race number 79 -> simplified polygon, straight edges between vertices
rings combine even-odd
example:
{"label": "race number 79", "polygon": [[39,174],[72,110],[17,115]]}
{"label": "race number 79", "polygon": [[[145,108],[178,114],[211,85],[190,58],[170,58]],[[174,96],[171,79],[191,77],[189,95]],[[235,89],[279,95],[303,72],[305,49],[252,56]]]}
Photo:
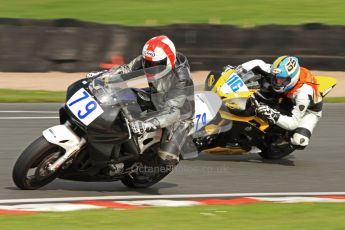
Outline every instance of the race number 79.
{"label": "race number 79", "polygon": [[104,113],[102,109],[99,105],[91,96],[86,90],[82,88],[82,89],[79,90],[68,100],[67,105],[68,107],[76,117],[86,125],[88,125],[94,120],[101,114]]}
{"label": "race number 79", "polygon": [[[97,108],[97,103],[95,101],[91,101],[86,104],[84,113],[80,109],[78,112],[78,117],[79,119],[83,119],[89,115],[91,113]],[[82,97],[75,100],[68,104],[69,108],[70,107],[77,103],[90,97],[90,96],[85,90]]]}

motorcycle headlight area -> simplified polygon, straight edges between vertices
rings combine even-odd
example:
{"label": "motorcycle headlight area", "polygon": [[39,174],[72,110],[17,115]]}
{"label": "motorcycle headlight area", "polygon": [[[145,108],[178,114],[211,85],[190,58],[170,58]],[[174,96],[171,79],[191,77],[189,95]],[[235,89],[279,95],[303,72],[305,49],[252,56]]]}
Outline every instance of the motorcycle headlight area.
{"label": "motorcycle headlight area", "polygon": [[248,98],[232,98],[230,99],[224,100],[224,104],[229,108],[231,109],[242,110],[246,110],[246,107]]}

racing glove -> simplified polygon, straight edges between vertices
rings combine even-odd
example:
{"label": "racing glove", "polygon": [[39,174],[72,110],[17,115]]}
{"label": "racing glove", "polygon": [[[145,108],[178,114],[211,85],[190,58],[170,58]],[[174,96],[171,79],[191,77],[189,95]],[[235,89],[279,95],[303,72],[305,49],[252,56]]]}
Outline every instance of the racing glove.
{"label": "racing glove", "polygon": [[231,69],[234,69],[235,67],[231,65],[226,65],[228,66],[223,67],[223,72],[226,72]]}
{"label": "racing glove", "polygon": [[89,72],[86,76],[86,78],[95,78],[108,71],[109,70],[105,70],[101,71],[95,71]]}
{"label": "racing glove", "polygon": [[146,132],[150,132],[156,130],[158,128],[154,121],[143,121],[137,120],[130,123],[131,130],[132,128],[133,133],[140,135],[141,135]]}
{"label": "racing glove", "polygon": [[124,69],[122,67],[118,67],[118,68],[111,70],[94,71],[87,73],[86,78],[94,78],[98,77],[107,72],[112,71],[111,73],[114,74],[122,74],[124,73]]}
{"label": "racing glove", "polygon": [[264,119],[271,125],[276,124],[280,116],[280,112],[276,111],[278,110],[273,109],[267,105],[261,104],[256,108],[256,114],[257,112],[258,116]]}

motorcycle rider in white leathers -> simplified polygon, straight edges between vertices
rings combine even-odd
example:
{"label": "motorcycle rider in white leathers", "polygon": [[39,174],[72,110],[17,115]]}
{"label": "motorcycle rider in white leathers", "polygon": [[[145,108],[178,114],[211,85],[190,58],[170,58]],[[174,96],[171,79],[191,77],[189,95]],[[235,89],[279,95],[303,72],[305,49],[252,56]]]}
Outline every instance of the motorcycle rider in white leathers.
{"label": "motorcycle rider in white leathers", "polygon": [[309,70],[300,66],[297,58],[290,56],[282,56],[277,58],[272,65],[260,60],[252,60],[242,64],[241,67],[246,71],[252,70],[257,73],[271,77],[271,86],[275,92],[283,94],[288,98],[291,99],[294,105],[290,116],[279,114],[281,113],[265,104],[260,104],[256,110],[257,114],[268,121],[271,124],[275,124],[284,129],[294,131],[291,142],[297,149],[304,149],[309,143],[310,138],[314,129],[322,115],[322,98],[319,92],[316,80]]}
{"label": "motorcycle rider in white leathers", "polygon": [[[148,94],[157,111],[156,115],[143,121],[139,120],[130,123],[133,132],[140,135],[147,131],[152,131],[159,128],[164,128],[163,137],[165,137],[160,146],[158,153],[163,165],[173,166],[178,163],[181,150],[188,132],[190,123],[184,121],[192,118],[194,114],[194,88],[187,58],[182,54],[176,51],[174,44],[167,36],[161,35],[149,39],[144,46],[141,54],[128,64],[123,65],[110,70],[120,74],[124,74],[143,69],[146,75],[149,85],[145,90]],[[164,68],[158,75],[147,73],[153,67],[162,67]],[[105,72],[93,72],[89,73],[87,77],[96,77]]]}

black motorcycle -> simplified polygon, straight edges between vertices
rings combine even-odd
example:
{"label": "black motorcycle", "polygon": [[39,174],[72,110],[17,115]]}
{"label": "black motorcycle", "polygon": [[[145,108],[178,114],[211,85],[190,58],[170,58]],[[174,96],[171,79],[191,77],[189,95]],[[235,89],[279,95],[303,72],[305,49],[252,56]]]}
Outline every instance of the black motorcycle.
{"label": "black motorcycle", "polygon": [[[123,184],[131,188],[146,188],[160,181],[171,172],[172,168],[162,164],[157,153],[161,142],[164,137],[162,128],[157,130],[139,135],[134,134],[131,129],[130,122],[136,119],[140,119],[155,111],[155,107],[146,91],[134,86],[147,86],[145,71],[141,70],[134,72],[120,75],[110,71],[95,78],[88,78],[82,79],[70,85],[67,91],[66,102],[60,109],[59,113],[61,125],[54,126],[43,131],[43,135],[28,146],[17,160],[13,169],[13,180],[19,189],[37,189],[49,183],[57,178],[79,181],[114,181],[121,180]],[[221,104],[220,100],[217,95],[211,92],[195,94],[196,103],[203,111],[196,110],[196,118],[191,120],[191,129],[188,135],[205,126],[207,122],[213,119]],[[190,146],[191,138],[186,142],[186,146]],[[199,119],[201,114],[205,115],[205,119]],[[217,104],[209,101],[218,100]],[[197,157],[197,152],[191,154]],[[188,157],[181,155],[182,159]],[[150,74],[156,72],[152,70]]]}

